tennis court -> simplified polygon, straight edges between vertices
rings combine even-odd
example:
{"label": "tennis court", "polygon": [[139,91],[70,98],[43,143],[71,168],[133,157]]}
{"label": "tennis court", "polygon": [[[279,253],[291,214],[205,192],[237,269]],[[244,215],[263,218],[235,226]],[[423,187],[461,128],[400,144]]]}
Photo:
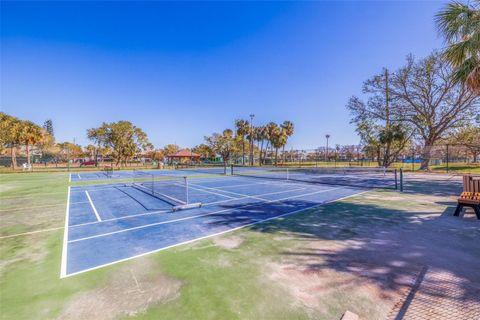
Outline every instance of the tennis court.
{"label": "tennis court", "polygon": [[114,183],[106,185],[73,186],[69,188],[66,225],[64,238],[61,277],[69,276],[207,237],[223,233],[253,224],[319,206],[326,203],[361,193],[373,187],[395,187],[395,179],[384,172],[335,172],[289,171],[288,175],[275,168],[270,169],[234,168],[231,175],[207,175],[203,172],[190,171],[187,179],[183,170],[174,171],[175,175],[165,170],[153,172],[124,172],[134,176],[131,183]]}

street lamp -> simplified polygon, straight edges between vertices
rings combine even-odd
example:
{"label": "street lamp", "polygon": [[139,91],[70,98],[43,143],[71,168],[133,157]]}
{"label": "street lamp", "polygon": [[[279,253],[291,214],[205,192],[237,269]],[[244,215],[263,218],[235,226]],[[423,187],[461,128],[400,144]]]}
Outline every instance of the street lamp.
{"label": "street lamp", "polygon": [[250,165],[253,166],[254,159],[253,152],[253,119],[255,115],[254,114],[250,114],[250,134]]}
{"label": "street lamp", "polygon": [[328,161],[328,143],[330,136],[331,135],[327,134],[325,135],[326,139],[326,154],[325,158],[326,156],[326,161]]}

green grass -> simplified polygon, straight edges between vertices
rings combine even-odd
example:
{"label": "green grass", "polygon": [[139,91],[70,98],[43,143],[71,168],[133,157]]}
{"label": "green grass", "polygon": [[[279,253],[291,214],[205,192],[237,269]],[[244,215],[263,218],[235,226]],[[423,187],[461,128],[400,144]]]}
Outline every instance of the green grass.
{"label": "green grass", "polygon": [[[337,319],[348,309],[358,313],[364,318],[381,318],[385,316],[393,302],[366,293],[347,270],[332,271],[340,265],[328,266],[328,260],[321,254],[316,259],[316,263],[333,273],[324,279],[327,283],[314,307],[303,305],[294,300],[283,282],[270,278],[272,264],[302,264],[308,255],[296,257],[309,246],[319,246],[326,251],[351,239],[366,237],[410,222],[414,216],[408,211],[443,210],[445,197],[437,198],[438,203],[425,207],[425,199],[414,195],[382,191],[374,192],[327,205],[320,208],[226,234],[222,238],[236,237],[240,240],[238,248],[227,248],[220,246],[210,238],[147,256],[64,279],[59,279],[68,178],[66,173],[0,174],[0,195],[2,203],[0,235],[4,237],[20,233],[51,228],[61,228],[53,231],[1,239],[0,292],[0,319],[51,319],[59,317],[80,296],[92,297],[105,292],[113,301],[107,302],[120,309],[129,298],[119,295],[120,291],[131,292],[134,282],[112,284],[113,279],[131,279],[131,270],[137,274],[141,287],[149,282],[142,282],[142,277],[153,280],[163,277],[181,282],[181,287],[164,301],[152,304],[140,311],[116,314],[116,318],[163,319]],[[142,268],[135,267],[139,261],[147,266]],[[392,197],[392,201],[383,201],[384,197]],[[126,297],[133,297],[135,293],[129,293]],[[83,185],[89,182],[81,182],[74,185]]]}

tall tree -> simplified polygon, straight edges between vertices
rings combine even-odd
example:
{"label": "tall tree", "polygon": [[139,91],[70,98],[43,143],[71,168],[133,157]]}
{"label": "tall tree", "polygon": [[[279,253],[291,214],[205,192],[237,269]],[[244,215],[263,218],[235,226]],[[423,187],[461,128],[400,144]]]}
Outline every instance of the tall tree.
{"label": "tall tree", "polygon": [[152,144],[149,141],[145,132],[141,128],[134,126],[130,121],[119,121],[117,122],[110,123],[107,131],[108,141],[114,152],[114,156],[117,160],[117,165],[121,164],[122,161],[126,165],[129,159],[133,158],[138,153],[142,151],[148,150],[153,148]]}
{"label": "tall tree", "polygon": [[198,154],[204,159],[210,160],[210,159],[214,158],[215,154],[211,147],[203,143],[193,148],[192,151]]}
{"label": "tall tree", "polygon": [[282,146],[283,162],[285,162],[285,147],[287,143],[289,138],[293,135],[294,131],[294,124],[290,121],[287,120],[282,123],[281,127],[284,132],[285,136],[285,142]]}
{"label": "tall tree", "polygon": [[259,164],[262,165],[263,163],[263,149],[264,143],[267,138],[267,134],[266,127],[264,126],[258,126],[254,128],[254,137],[257,142],[258,142],[259,154]]}
{"label": "tall tree", "polygon": [[97,147],[93,145],[90,144],[85,147],[85,152],[91,160],[92,159],[96,159],[94,160],[96,163],[97,159],[94,157],[96,157]]}
{"label": "tall tree", "polygon": [[22,121],[20,135],[20,139],[21,143],[25,145],[27,157],[27,161],[28,165],[31,165],[30,151],[30,147],[38,143],[42,140],[43,136],[42,129],[37,125],[30,121]]}
{"label": "tall tree", "polygon": [[439,30],[444,36],[448,46],[444,52],[444,56],[449,63],[454,67],[453,77],[454,81],[463,83],[475,93],[480,94],[480,0],[474,0],[467,4],[455,1],[448,4],[436,15],[436,22]]}
{"label": "tall tree", "polygon": [[398,70],[391,78],[391,91],[392,103],[391,110],[393,118],[415,128],[424,145],[424,151],[422,157],[421,169],[428,169],[430,157],[430,147],[452,130],[472,122],[480,110],[480,101],[479,96],[467,89],[460,83],[454,81],[451,76],[453,72],[452,67],[444,60],[442,55],[438,53],[433,53],[424,59],[416,60],[412,56],[408,56],[406,65]]}
{"label": "tall tree", "polygon": [[241,119],[235,120],[236,134],[239,138],[240,136],[242,148],[242,164],[245,164],[245,136],[249,134],[250,130],[250,125],[249,121]]}
{"label": "tall tree", "polygon": [[50,136],[54,139],[54,135],[53,122],[51,119],[48,119],[44,122],[43,127]]}
{"label": "tall tree", "polygon": [[274,122],[269,122],[265,127],[266,139],[267,143],[265,153],[265,159],[267,156],[267,154],[269,146],[273,149],[273,146],[272,141],[276,138],[276,134],[279,129],[277,124]]}
{"label": "tall tree", "polygon": [[180,147],[178,145],[174,144],[168,144],[163,147],[163,151],[166,156],[172,155],[176,153],[180,150]]}
{"label": "tall tree", "polygon": [[100,127],[96,128],[92,128],[87,130],[87,137],[92,141],[93,141],[96,146],[95,152],[94,156],[95,166],[99,166],[98,165],[97,161],[99,153],[101,149],[106,147],[109,145],[108,136],[108,124],[104,122]]}
{"label": "tall tree", "polygon": [[17,169],[16,152],[17,147],[20,142],[20,137],[22,121],[15,117],[14,117],[0,111],[0,142],[5,148],[10,148],[11,160],[11,165],[13,170]]}
{"label": "tall tree", "polygon": [[153,147],[149,141],[145,132],[141,128],[134,126],[130,121],[117,121],[119,122],[104,123],[99,127],[90,129],[86,132],[90,139],[111,148],[113,152],[113,156],[116,160],[116,165],[127,164],[129,159],[133,158],[139,152],[152,149]]}
{"label": "tall tree", "polygon": [[347,106],[352,116],[351,123],[356,124],[356,130],[365,146],[366,151],[370,154],[375,155],[379,166],[387,167],[393,162],[406,146],[414,131],[404,123],[394,118],[391,103],[388,69],[384,69],[382,73],[375,76],[364,82],[363,89],[363,93],[368,95],[367,103],[355,96],[349,99]]}
{"label": "tall tree", "polygon": [[272,131],[270,134],[270,142],[272,146],[275,150],[275,165],[278,165],[278,150],[283,146],[286,144],[287,137],[286,133],[284,129],[278,126],[276,126]]}
{"label": "tall tree", "polygon": [[235,150],[235,140],[233,136],[233,131],[229,129],[225,129],[222,133],[215,133],[210,136],[205,137],[206,142],[209,147],[215,152],[221,155],[225,166],[226,167],[231,158],[232,155]]}

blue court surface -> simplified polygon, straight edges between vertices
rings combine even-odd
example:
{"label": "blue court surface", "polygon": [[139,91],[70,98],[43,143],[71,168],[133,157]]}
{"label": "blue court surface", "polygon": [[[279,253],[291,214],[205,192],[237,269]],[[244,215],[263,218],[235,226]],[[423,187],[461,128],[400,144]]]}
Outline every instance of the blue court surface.
{"label": "blue court surface", "polygon": [[[189,179],[188,188],[188,202],[201,202],[202,206],[194,209],[173,211],[171,204],[138,189],[129,184],[118,184],[79,186],[69,187],[66,223],[61,272],[61,277],[66,277],[185,243],[226,232],[260,222],[314,207],[368,190],[359,188],[281,181],[235,176],[213,176],[207,178],[201,177]],[[174,180],[169,182],[171,191],[182,187],[181,183]]]}

